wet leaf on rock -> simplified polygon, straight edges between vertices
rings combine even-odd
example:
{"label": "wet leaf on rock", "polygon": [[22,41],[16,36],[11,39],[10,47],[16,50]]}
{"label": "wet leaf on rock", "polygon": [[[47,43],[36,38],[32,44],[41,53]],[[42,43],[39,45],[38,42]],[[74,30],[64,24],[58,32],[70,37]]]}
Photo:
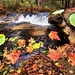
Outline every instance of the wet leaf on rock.
{"label": "wet leaf on rock", "polygon": [[69,18],[70,24],[75,27],[75,13],[73,14],[71,14]]}
{"label": "wet leaf on rock", "polygon": [[55,11],[51,14],[57,15],[55,14],[62,14],[64,11],[64,9],[59,10]]}

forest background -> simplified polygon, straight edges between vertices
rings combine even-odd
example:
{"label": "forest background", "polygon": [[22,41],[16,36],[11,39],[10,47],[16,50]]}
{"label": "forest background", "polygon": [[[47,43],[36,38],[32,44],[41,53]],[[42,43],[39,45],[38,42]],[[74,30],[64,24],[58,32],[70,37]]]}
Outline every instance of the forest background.
{"label": "forest background", "polygon": [[49,12],[51,12],[55,10],[63,8],[67,8],[74,7],[75,3],[75,0],[0,0],[0,14],[3,14],[11,12],[23,12],[30,13],[28,12],[32,13],[36,13],[40,11],[41,12],[46,12],[44,11]]}

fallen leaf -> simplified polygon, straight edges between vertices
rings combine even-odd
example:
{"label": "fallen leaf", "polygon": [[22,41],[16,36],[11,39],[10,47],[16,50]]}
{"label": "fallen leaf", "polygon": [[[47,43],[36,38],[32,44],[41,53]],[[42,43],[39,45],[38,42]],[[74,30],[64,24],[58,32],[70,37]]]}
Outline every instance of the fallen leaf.
{"label": "fallen leaf", "polygon": [[12,42],[13,42],[19,38],[19,36],[14,37],[12,39],[12,37],[8,40]]}
{"label": "fallen leaf", "polygon": [[0,70],[3,68],[4,64],[3,62],[2,64],[0,60]]}
{"label": "fallen leaf", "polygon": [[55,14],[62,14],[64,11],[64,9],[59,10],[55,11],[51,14],[57,15]]}
{"label": "fallen leaf", "polygon": [[33,49],[38,49],[42,46],[41,45],[40,43],[35,43],[31,46],[33,46]]}
{"label": "fallen leaf", "polygon": [[37,64],[35,64],[37,63],[33,64],[32,68],[35,72],[37,69]]}
{"label": "fallen leaf", "polygon": [[19,50],[14,50],[13,52],[5,56],[6,58],[9,62],[10,63],[15,64],[19,58],[19,57],[21,53],[21,51]]}
{"label": "fallen leaf", "polygon": [[5,35],[4,34],[0,34],[0,46],[5,43]]}
{"label": "fallen leaf", "polygon": [[57,32],[56,31],[52,31],[49,33],[49,37],[53,40],[55,39],[56,40],[60,40],[60,39]]}
{"label": "fallen leaf", "polygon": [[73,66],[75,66],[75,53],[69,53],[68,58],[68,62]]}
{"label": "fallen leaf", "polygon": [[33,47],[34,46],[30,45],[26,47],[27,49],[25,50],[29,53],[33,52]]}
{"label": "fallen leaf", "polygon": [[49,49],[49,52],[51,52],[47,55],[51,60],[56,61],[61,57],[61,53],[60,48],[57,48],[57,50],[51,49]]}
{"label": "fallen leaf", "polygon": [[34,38],[31,37],[28,41],[32,44],[36,42],[34,39]]}
{"label": "fallen leaf", "polygon": [[20,38],[17,42],[17,43],[21,48],[24,44],[25,46],[26,40],[22,39],[21,39]]}

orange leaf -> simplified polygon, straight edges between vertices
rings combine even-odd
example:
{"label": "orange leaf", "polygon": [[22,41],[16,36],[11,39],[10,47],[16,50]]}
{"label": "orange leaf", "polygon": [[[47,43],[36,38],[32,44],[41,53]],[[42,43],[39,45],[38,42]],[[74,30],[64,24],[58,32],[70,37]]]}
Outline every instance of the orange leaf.
{"label": "orange leaf", "polygon": [[26,40],[21,39],[20,38],[17,42],[18,45],[22,47],[26,42]]}
{"label": "orange leaf", "polygon": [[34,46],[30,45],[26,47],[28,49],[26,51],[29,53],[33,52],[33,47]]}
{"label": "orange leaf", "polygon": [[3,62],[2,64],[0,60],[0,70],[3,68],[4,64]]}
{"label": "orange leaf", "polygon": [[74,53],[70,53],[68,56],[68,58],[71,60],[69,61],[72,66],[75,66],[75,53],[73,54]]}
{"label": "orange leaf", "polygon": [[8,61],[9,59],[9,63],[15,64],[19,58],[20,54],[21,54],[20,50],[14,50],[13,52],[5,56]]}
{"label": "orange leaf", "polygon": [[60,39],[57,32],[56,31],[52,31],[49,33],[49,37],[53,40],[55,39],[56,40],[60,40]]}
{"label": "orange leaf", "polygon": [[33,65],[32,67],[35,72],[37,69],[37,64],[36,63],[34,64]]}
{"label": "orange leaf", "polygon": [[57,48],[57,50],[51,49],[49,49],[50,53],[47,55],[51,60],[56,61],[61,57],[61,55],[60,48]]}

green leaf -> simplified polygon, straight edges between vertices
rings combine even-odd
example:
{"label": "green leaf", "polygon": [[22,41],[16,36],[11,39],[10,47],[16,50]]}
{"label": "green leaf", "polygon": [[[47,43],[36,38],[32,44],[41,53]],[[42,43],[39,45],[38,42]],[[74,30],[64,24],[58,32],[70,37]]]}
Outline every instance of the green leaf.
{"label": "green leaf", "polygon": [[4,45],[4,43],[6,39],[5,40],[5,35],[4,34],[0,34],[0,47],[3,43]]}
{"label": "green leaf", "polygon": [[4,70],[3,75],[7,75],[5,74],[9,71],[5,71]]}
{"label": "green leaf", "polygon": [[33,49],[39,49],[40,47],[40,43],[37,43],[33,44]]}
{"label": "green leaf", "polygon": [[64,12],[64,9],[60,9],[62,10],[58,10],[52,13],[52,14],[57,15],[55,14],[60,14]]}
{"label": "green leaf", "polygon": [[19,36],[17,36],[13,38],[12,37],[8,40],[12,42],[13,42],[19,38]]}
{"label": "green leaf", "polygon": [[75,13],[74,13],[70,15],[69,20],[71,25],[75,27]]}

